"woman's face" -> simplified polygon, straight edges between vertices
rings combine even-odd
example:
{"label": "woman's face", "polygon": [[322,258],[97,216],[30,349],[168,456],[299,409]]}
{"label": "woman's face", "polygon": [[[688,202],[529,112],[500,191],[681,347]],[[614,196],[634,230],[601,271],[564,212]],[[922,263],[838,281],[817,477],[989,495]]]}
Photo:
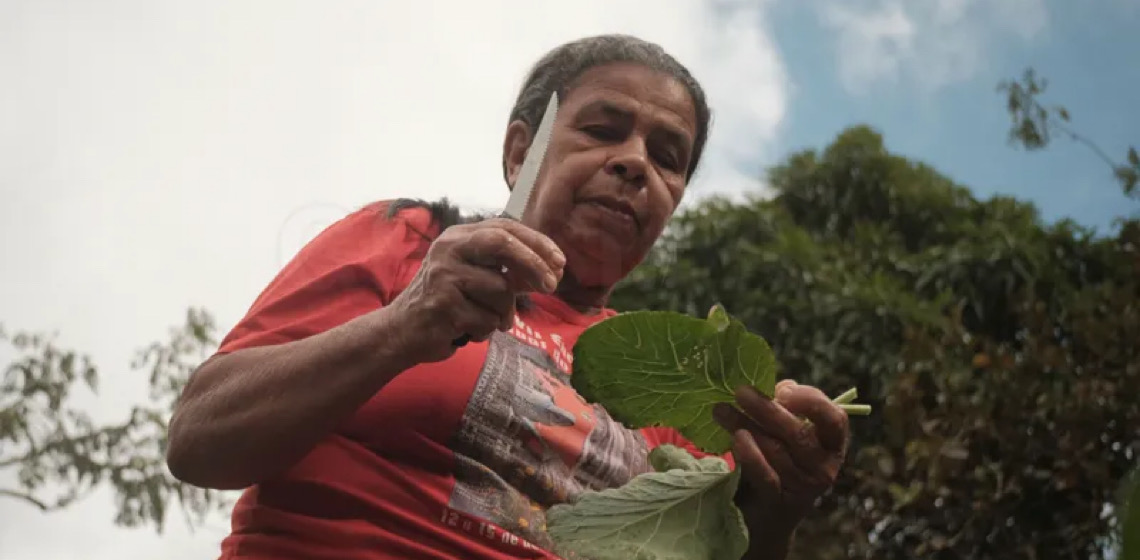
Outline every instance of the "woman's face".
{"label": "woman's face", "polygon": [[[619,281],[644,259],[682,199],[697,128],[696,110],[686,88],[671,76],[635,64],[612,64],[587,70],[572,85],[561,102],[545,159],[524,219],[526,224],[546,234],[560,246],[567,258],[565,271],[584,287],[609,287]],[[530,142],[530,130],[519,121],[509,126],[505,146],[508,182],[513,186]]]}

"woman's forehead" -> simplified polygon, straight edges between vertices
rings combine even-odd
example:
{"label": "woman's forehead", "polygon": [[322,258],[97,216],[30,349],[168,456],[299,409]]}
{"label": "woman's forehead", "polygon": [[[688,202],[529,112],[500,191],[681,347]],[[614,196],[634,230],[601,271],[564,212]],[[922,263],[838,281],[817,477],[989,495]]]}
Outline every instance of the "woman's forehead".
{"label": "woman's forehead", "polygon": [[684,84],[669,74],[638,65],[628,64],[613,64],[589,69],[576,79],[566,93],[560,111],[569,114],[595,113],[599,115],[617,118],[629,117],[638,113],[650,112],[677,126],[683,127],[691,137],[696,131],[696,108]]}

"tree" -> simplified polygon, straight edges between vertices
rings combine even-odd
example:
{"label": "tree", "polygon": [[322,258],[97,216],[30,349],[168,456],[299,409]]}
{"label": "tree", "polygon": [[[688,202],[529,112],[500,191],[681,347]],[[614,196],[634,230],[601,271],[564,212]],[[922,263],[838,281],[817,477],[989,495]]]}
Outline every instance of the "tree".
{"label": "tree", "polygon": [[164,529],[167,510],[176,503],[192,526],[226,503],[221,494],[188,486],[171,476],[165,464],[167,418],[191,371],[216,348],[214,319],[205,310],[189,309],[184,325],[171,329],[169,341],[155,342],[139,350],[131,369],[148,374],[151,402],[134,407],[122,422],[100,426],[70,401],[82,389],[98,391],[99,371],[86,355],[57,346],[54,336],[36,333],[6,333],[0,328],[0,344],[8,345],[17,355],[0,378],[0,472],[15,473],[16,486],[0,489],[0,496],[22,501],[46,512],[67,507],[102,484],[114,488],[117,511],[115,524],[131,527],[150,525],[160,532]]}
{"label": "tree", "polygon": [[[1038,98],[1044,94],[1048,84],[1047,80],[1038,76],[1033,68],[1027,68],[1019,80],[1007,80],[1000,83],[997,89],[1005,95],[1007,107],[1011,120],[1009,135],[1010,142],[1031,151],[1041,150],[1049,146],[1057,133],[1085,146],[1110,168],[1126,196],[1140,197],[1137,186],[1140,181],[1140,156],[1135,147],[1129,145],[1122,163],[1111,157],[1100,145],[1071,128],[1071,117],[1068,109],[1060,104],[1047,109]],[[1126,542],[1121,554],[1124,559],[1135,558],[1140,560],[1140,513],[1132,513],[1132,544],[1130,549]],[[1140,486],[1132,483],[1133,498],[1129,501],[1133,512],[1138,512],[1137,496]],[[1140,477],[1140,468],[1133,476]]]}
{"label": "tree", "polygon": [[1129,146],[1122,161],[1115,160],[1100,146],[1071,127],[1071,117],[1069,111],[1063,106],[1058,105],[1046,107],[1040,99],[1047,89],[1048,81],[1038,76],[1033,68],[1027,68],[1019,80],[1002,81],[997,88],[1006,96],[1008,111],[1012,120],[1009,135],[1010,142],[1033,152],[1049,146],[1055,136],[1061,135],[1085,146],[1112,169],[1114,176],[1127,196],[1140,198],[1140,192],[1136,189],[1140,181],[1140,154],[1135,147]]}
{"label": "tree", "polygon": [[697,313],[718,302],[769,341],[780,360],[781,372],[835,393],[853,385],[877,413],[853,420],[854,438],[850,459],[840,481],[800,531],[795,553],[800,558],[1102,558],[1117,522],[1102,512],[1116,503],[1121,480],[1140,452],[1140,347],[1140,226],[1127,219],[1114,238],[1100,238],[1068,221],[1044,225],[1032,205],[1005,197],[982,200],[927,165],[891,154],[873,129],[854,126],[824,150],[795,153],[769,172],[776,197],[735,203],[716,198],[678,216],[653,255],[614,294],[618,309],[658,308]]}
{"label": "tree", "polygon": [[1120,530],[1120,538],[1121,542],[1120,555],[1120,560],[1140,560],[1140,474],[1134,473],[1125,487],[1125,490],[1122,494],[1122,501]]}

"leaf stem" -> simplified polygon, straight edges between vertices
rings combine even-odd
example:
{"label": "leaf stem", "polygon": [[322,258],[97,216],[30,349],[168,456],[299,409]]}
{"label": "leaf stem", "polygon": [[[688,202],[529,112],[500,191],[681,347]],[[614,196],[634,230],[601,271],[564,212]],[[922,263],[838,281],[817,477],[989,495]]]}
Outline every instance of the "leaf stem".
{"label": "leaf stem", "polygon": [[842,409],[850,415],[859,415],[861,416],[870,415],[872,411],[872,407],[870,405],[862,404],[841,404],[840,407]]}
{"label": "leaf stem", "polygon": [[834,398],[833,402],[840,405],[845,405],[850,403],[854,401],[858,396],[857,388],[853,387],[840,395]]}
{"label": "leaf stem", "polygon": [[852,404],[854,400],[858,397],[857,389],[853,387],[833,399],[834,402],[849,415],[858,415],[863,416],[871,414],[872,406],[865,404]]}

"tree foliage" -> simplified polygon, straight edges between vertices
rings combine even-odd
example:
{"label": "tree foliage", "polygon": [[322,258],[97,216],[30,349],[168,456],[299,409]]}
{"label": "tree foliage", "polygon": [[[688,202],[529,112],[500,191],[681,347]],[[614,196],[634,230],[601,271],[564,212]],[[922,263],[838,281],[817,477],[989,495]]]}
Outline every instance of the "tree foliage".
{"label": "tree foliage", "polygon": [[226,502],[221,494],[187,486],[170,475],[165,462],[167,418],[191,371],[216,348],[214,319],[204,310],[189,309],[184,325],[171,329],[168,341],[153,343],[138,350],[131,369],[147,374],[151,401],[133,407],[122,421],[109,424],[97,423],[72,400],[82,390],[98,391],[100,373],[87,355],[58,346],[54,336],[40,333],[6,333],[0,328],[0,340],[15,356],[0,377],[0,473],[14,473],[14,487],[0,487],[0,497],[16,499],[46,512],[63,509],[102,485],[113,488],[117,510],[115,524],[131,527],[149,525],[162,532],[168,509],[177,504],[192,525]]}
{"label": "tree foliage", "polygon": [[877,413],[853,420],[854,444],[841,480],[799,532],[795,554],[800,558],[1101,558],[1114,532],[1112,510],[1123,477],[1140,451],[1140,258],[1140,224],[1127,220],[1114,238],[1100,238],[1068,221],[1044,225],[1032,205],[1005,197],[982,200],[927,165],[891,154],[874,129],[856,127],[846,130],[827,149],[798,152],[770,171],[776,197],[735,203],[713,198],[678,216],[655,253],[616,291],[614,305],[621,309],[670,309],[696,314],[718,302],[770,342],[780,362],[781,375],[816,384],[830,394],[854,385]]}

